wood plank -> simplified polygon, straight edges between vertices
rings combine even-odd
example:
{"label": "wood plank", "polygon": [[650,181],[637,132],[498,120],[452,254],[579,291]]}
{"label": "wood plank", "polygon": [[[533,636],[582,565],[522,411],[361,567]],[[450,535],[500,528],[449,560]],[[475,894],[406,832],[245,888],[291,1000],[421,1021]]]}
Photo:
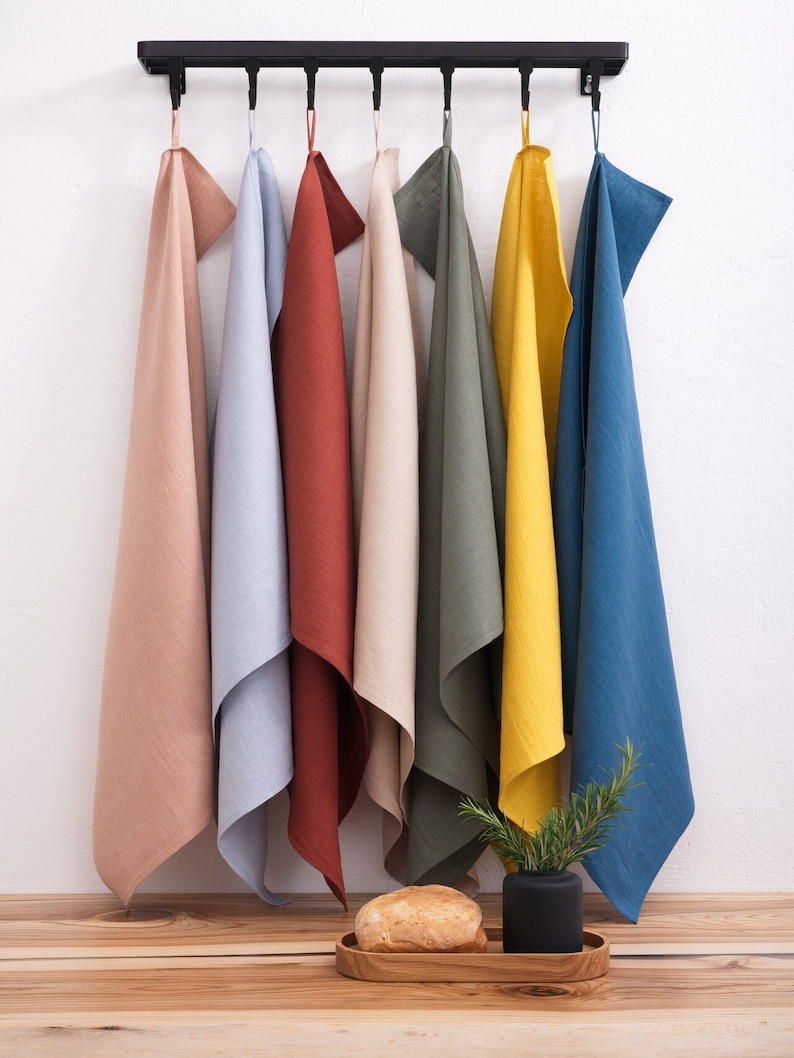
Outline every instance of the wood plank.
{"label": "wood plank", "polygon": [[167,960],[160,968],[107,970],[39,971],[22,975],[0,971],[0,1023],[12,1022],[20,1015],[28,1015],[53,1025],[62,1014],[91,1013],[99,1019],[134,1012],[157,1019],[164,1013],[172,1020],[209,1012],[292,1011],[297,1018],[310,1011],[325,1011],[331,1019],[354,1009],[387,1012],[456,1009],[468,1015],[516,1008],[550,1012],[563,1006],[568,1012],[634,1010],[717,1010],[740,1007],[748,1011],[794,1011],[794,957],[677,957],[667,964],[664,959],[615,959],[608,975],[589,981],[527,984],[407,982],[386,984],[349,979],[337,973],[331,956],[317,956],[310,960],[238,965],[233,959],[226,966],[204,966],[201,959],[188,969],[170,967]]}
{"label": "wood plank", "polygon": [[[352,898],[349,913],[329,896],[294,895],[292,904],[282,908],[267,907],[253,895],[170,894],[137,896],[128,916],[114,896],[0,896],[0,958],[52,956],[56,949],[80,959],[101,953],[111,958],[168,955],[331,953],[339,937],[352,930],[356,909],[372,895],[364,893]],[[585,922],[608,938],[613,953],[794,953],[794,893],[778,894],[661,894],[648,896],[638,925],[622,918],[600,894],[585,894]],[[493,893],[480,897],[486,928],[501,926],[501,897]]]}
{"label": "wood plank", "polygon": [[645,1054],[663,1058],[792,1058],[794,1039],[790,1017],[766,1012],[747,1017],[743,1011],[719,1016],[681,1011],[674,1018],[627,1013],[587,1019],[572,1017],[561,1022],[559,1013],[532,1016],[501,1014],[480,1018],[475,1024],[455,1013],[426,1015],[421,1013],[400,1021],[365,1012],[346,1023],[327,1021],[323,1014],[308,1015],[297,1022],[288,1016],[254,1015],[245,1020],[203,1019],[200,1026],[134,1020],[100,1026],[76,1017],[67,1025],[0,1028],[0,1044],[4,1058],[120,1058],[229,1058],[318,1058],[458,1058],[504,1058],[505,1054],[527,1055],[540,1054],[563,1058],[633,1058]]}
{"label": "wood plank", "polygon": [[610,1057],[633,1058],[646,1050],[659,1058],[745,1058],[790,1058],[794,1050],[794,959],[616,959],[607,978],[565,985],[375,985],[339,977],[328,956],[318,956],[313,963],[176,970],[160,969],[27,974],[22,982],[15,974],[0,973],[0,1052],[6,1058],[40,1058],[77,1054],[84,1058],[114,1058],[122,1053],[133,1057],[206,1058],[213,1056],[296,1058],[312,1056],[444,1058],[505,1055],[507,1048],[523,1055],[541,1049],[560,1058]]}

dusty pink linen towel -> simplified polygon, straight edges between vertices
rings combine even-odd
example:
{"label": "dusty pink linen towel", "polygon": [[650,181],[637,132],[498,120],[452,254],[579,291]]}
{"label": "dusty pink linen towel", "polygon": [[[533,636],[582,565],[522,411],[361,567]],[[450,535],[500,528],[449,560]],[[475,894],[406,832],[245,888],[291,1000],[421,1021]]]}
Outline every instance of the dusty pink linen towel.
{"label": "dusty pink linen towel", "polygon": [[205,169],[178,142],[178,115],[171,149],[164,151],[155,192],[147,256],[120,532],[105,659],[94,814],[94,859],[102,880],[127,905],[139,884],[159,865],[211,822],[213,806],[213,760],[207,596],[209,565],[209,494],[206,393],[197,262],[234,218],[234,206]]}

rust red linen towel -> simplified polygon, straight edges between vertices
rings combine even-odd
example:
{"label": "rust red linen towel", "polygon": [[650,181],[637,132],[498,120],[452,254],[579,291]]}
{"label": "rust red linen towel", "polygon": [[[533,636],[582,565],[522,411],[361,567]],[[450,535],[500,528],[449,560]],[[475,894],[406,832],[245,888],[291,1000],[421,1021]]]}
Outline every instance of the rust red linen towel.
{"label": "rust red linen towel", "polygon": [[274,378],[285,491],[292,636],[290,665],[292,694],[294,777],[290,786],[289,839],[302,857],[322,873],[335,896],[346,906],[337,827],[356,799],[367,760],[367,733],[364,709],[353,692],[354,569],[347,374],[335,255],[363,233],[363,222],[344,195],[320,153],[311,150],[298,192],[287,258],[282,312],[273,337]]}

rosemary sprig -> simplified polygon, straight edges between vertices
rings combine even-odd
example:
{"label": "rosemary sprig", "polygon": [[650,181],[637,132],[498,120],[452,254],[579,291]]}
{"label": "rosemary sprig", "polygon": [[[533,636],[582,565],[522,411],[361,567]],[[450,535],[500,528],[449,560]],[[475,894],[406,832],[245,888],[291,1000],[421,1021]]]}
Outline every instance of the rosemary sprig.
{"label": "rosemary sprig", "polygon": [[487,804],[483,806],[469,798],[462,799],[459,805],[459,816],[482,824],[481,840],[491,844],[500,857],[520,869],[549,872],[563,870],[605,845],[616,823],[616,817],[630,808],[623,800],[628,790],[640,784],[630,781],[639,766],[640,751],[636,751],[628,737],[624,746],[616,745],[621,758],[619,769],[613,770],[607,782],[599,783],[592,781],[572,792],[567,802],[548,811],[538,823],[538,829],[532,833],[527,832],[524,821],[520,827]]}

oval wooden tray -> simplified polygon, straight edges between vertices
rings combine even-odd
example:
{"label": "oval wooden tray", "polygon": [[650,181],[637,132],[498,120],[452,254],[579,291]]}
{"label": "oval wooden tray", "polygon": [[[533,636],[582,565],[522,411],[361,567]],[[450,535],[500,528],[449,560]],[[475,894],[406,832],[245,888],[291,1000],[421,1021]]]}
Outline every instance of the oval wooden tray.
{"label": "oval wooden tray", "polygon": [[589,980],[606,974],[609,966],[609,943],[601,934],[586,929],[583,935],[583,950],[577,953],[551,954],[505,954],[502,949],[502,929],[490,929],[488,933],[488,950],[484,953],[383,953],[362,952],[358,947],[354,933],[345,934],[336,944],[336,969],[341,975],[366,981],[401,982],[496,982],[551,983]]}

